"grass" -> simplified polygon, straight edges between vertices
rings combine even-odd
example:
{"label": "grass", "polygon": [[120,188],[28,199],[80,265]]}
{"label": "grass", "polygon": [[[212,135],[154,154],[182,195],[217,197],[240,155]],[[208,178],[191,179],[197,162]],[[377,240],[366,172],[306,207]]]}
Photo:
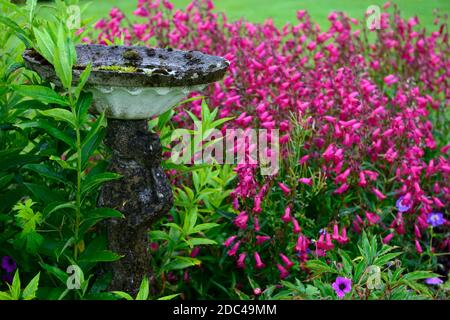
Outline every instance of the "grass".
{"label": "grass", "polygon": [[[387,0],[215,0],[216,11],[225,12],[230,19],[234,20],[242,18],[254,22],[262,22],[269,18],[273,19],[276,25],[281,26],[287,22],[295,23],[296,19],[296,11],[302,9],[307,10],[315,22],[319,23],[322,28],[326,28],[329,24],[327,18],[328,14],[332,11],[344,11],[350,16],[359,20],[363,19],[366,9],[371,5],[377,5],[381,7]],[[418,16],[422,25],[426,26],[429,31],[433,27],[433,10],[438,8],[441,13],[450,13],[450,1],[446,0],[396,0],[395,3],[397,3],[404,17]],[[101,0],[93,1],[84,14],[84,18],[91,18],[97,20],[108,15],[109,10],[113,7],[118,7],[124,12],[130,15],[136,8],[137,0],[111,0],[105,1]],[[184,8],[191,0],[172,0],[176,8]],[[82,0],[81,3],[86,3],[90,1]],[[137,17],[134,20],[139,21]]]}

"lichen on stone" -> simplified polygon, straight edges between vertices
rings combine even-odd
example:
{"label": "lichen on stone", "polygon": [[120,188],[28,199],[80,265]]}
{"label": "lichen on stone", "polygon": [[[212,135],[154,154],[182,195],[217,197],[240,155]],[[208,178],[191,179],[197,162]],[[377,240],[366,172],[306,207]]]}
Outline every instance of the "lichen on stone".
{"label": "lichen on stone", "polygon": [[124,72],[133,73],[138,71],[139,70],[135,67],[131,66],[101,66],[97,68],[94,68],[94,70],[98,70],[111,71],[122,73]]}

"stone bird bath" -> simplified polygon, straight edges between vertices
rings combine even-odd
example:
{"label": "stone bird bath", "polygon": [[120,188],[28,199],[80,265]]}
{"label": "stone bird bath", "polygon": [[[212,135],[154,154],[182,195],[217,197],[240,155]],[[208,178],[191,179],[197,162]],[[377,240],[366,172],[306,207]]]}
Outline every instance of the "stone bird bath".
{"label": "stone bird bath", "polygon": [[[74,83],[77,83],[82,72],[88,64],[92,63],[92,71],[84,90],[93,92],[93,104],[90,112],[97,113],[104,112],[108,118],[108,125],[105,144],[113,150],[108,170],[123,175],[122,179],[106,183],[102,188],[98,202],[99,206],[117,209],[124,214],[125,219],[112,219],[105,223],[110,249],[124,257],[110,265],[113,277],[109,289],[136,293],[144,276],[151,276],[148,237],[147,233],[152,223],[168,212],[172,206],[173,198],[170,184],[161,166],[161,158],[162,148],[157,134],[148,131],[148,119],[167,111],[185,98],[190,92],[201,90],[208,84],[222,79],[229,65],[228,61],[220,57],[207,55],[197,51],[186,51],[130,46],[81,45],[76,47],[77,55],[77,63],[73,70]],[[23,53],[25,64],[46,79],[60,85],[52,66],[31,48]]]}

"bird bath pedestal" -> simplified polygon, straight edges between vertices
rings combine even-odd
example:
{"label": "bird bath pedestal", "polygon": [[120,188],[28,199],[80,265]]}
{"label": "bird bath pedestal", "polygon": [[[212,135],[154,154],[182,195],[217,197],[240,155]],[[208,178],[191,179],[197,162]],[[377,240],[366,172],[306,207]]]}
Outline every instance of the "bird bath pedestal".
{"label": "bird bath pedestal", "polygon": [[[139,47],[88,45],[81,45],[76,47],[77,55],[77,64],[73,71],[74,82],[77,82],[81,73],[88,64],[92,63],[92,71],[85,89],[93,93],[93,103],[91,111],[95,113],[104,112],[108,118],[108,124],[105,144],[113,150],[108,170],[122,175],[121,179],[107,182],[102,188],[98,202],[99,206],[117,209],[124,214],[125,219],[111,219],[106,222],[106,230],[110,249],[124,257],[106,266],[112,271],[112,280],[109,289],[124,291],[136,295],[143,277],[151,275],[148,231],[154,221],[167,214],[172,205],[173,198],[170,184],[161,166],[161,156],[162,150],[158,134],[148,132],[148,119],[169,110],[193,91],[201,90],[208,84],[222,79],[229,65],[225,59],[193,51]],[[26,50],[24,54],[25,63],[44,78],[59,84],[52,66],[47,63],[33,50]]]}

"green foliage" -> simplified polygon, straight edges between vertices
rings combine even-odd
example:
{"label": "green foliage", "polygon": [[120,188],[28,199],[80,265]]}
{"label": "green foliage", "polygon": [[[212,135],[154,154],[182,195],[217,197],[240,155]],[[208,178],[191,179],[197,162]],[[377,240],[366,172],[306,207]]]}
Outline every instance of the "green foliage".
{"label": "green foliage", "polygon": [[[75,44],[80,37],[67,27],[68,5],[62,1],[56,1],[55,13],[52,19],[43,18],[36,14],[36,1],[29,1],[26,7],[18,7],[1,1],[2,13],[0,21],[1,40],[4,44],[0,60],[0,160],[0,196],[1,200],[0,217],[0,229],[2,233],[0,240],[0,256],[10,255],[27,275],[42,271],[41,286],[38,291],[36,279],[23,297],[30,297],[36,294],[60,298],[82,298],[93,294],[92,276],[97,264],[118,260],[120,256],[107,250],[107,244],[103,236],[97,232],[96,225],[105,219],[122,217],[121,213],[112,209],[96,209],[97,192],[103,183],[121,177],[116,174],[105,172],[106,164],[101,143],[105,133],[106,121],[104,114],[94,118],[88,112],[93,94],[83,91],[91,70],[90,65],[83,72],[78,83],[73,83],[72,68],[76,60]],[[54,84],[47,83],[32,71],[24,70],[21,56],[24,46],[35,48],[54,67],[59,80]],[[77,265],[81,276],[81,289],[70,290],[66,288],[67,274],[64,270],[70,265]],[[17,298],[17,281],[15,276],[11,296]],[[105,280],[96,278],[98,286]],[[99,298],[103,296],[95,292]]]}
{"label": "green foliage", "polygon": [[12,284],[8,285],[9,291],[0,291],[0,300],[31,300],[36,298],[36,293],[37,293],[40,276],[39,272],[28,284],[23,290],[21,287],[21,282],[18,269],[15,273]]}

